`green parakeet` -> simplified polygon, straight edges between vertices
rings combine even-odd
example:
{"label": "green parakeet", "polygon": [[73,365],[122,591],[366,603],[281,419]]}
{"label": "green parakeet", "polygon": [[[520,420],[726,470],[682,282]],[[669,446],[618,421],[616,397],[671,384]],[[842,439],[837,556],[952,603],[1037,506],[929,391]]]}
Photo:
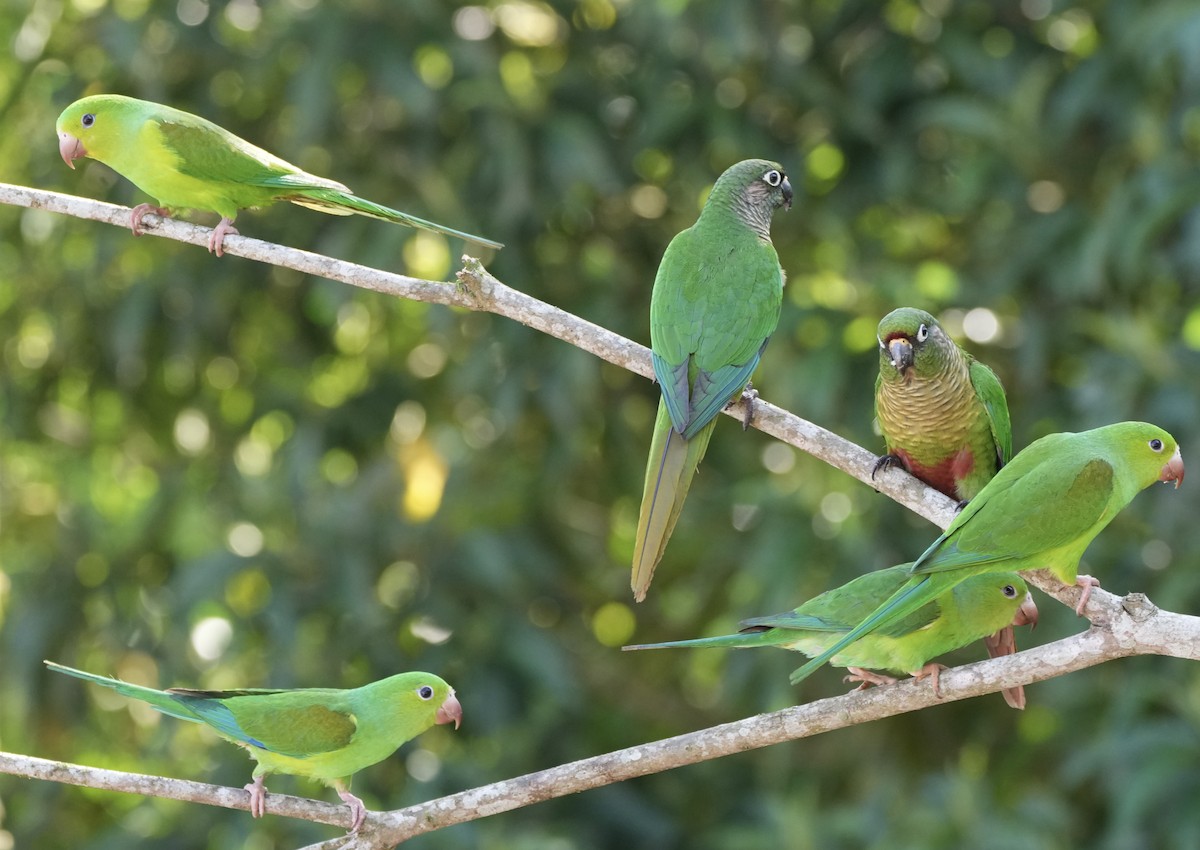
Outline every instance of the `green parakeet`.
{"label": "green parakeet", "polygon": [[[937,695],[940,666],[930,660],[1012,625],[1037,624],[1037,609],[1024,581],[1014,573],[991,573],[967,579],[903,618],[830,656],[830,663],[850,670],[846,681],[861,682],[860,688],[872,684],[888,684],[896,680],[871,671],[880,670],[931,678]],[[789,612],[741,621],[739,634],[662,643],[625,646],[625,650],[691,647],[738,647],[776,646],[814,656],[826,650],[908,580],[911,562],[859,576],[842,586],[819,595]]]}
{"label": "green parakeet", "polygon": [[1011,425],[1004,390],[993,371],[972,357],[951,340],[930,313],[912,308],[900,308],[886,315],[878,325],[879,369],[875,394],[875,412],[889,452],[876,464],[875,471],[891,463],[899,463],[916,477],[958,502],[970,501],[1012,456]]}
{"label": "green parakeet", "polygon": [[391,755],[402,744],[436,724],[461,723],[462,709],[453,689],[438,676],[422,672],[403,673],[354,689],[305,689],[283,690],[247,689],[212,691],[171,688],[165,691],[135,685],[45,661],[49,669],[90,681],[147,703],[166,715],[211,726],[220,736],[248,750],[257,763],[246,789],[251,795],[250,809],[254,818],[265,815],[266,802],[265,776],[274,772],[314,778],[334,788],[351,810],[351,833],[359,830],[367,812],[361,800],[349,792],[352,774]]}
{"label": "green parakeet", "polygon": [[1005,572],[1046,568],[1065,584],[1078,584],[1083,590],[1076,612],[1082,614],[1095,579],[1077,574],[1078,563],[1089,543],[1143,489],[1156,482],[1174,482],[1177,488],[1184,478],[1184,466],[1176,440],[1160,427],[1140,422],[1123,422],[1082,432],[1050,434],[1032,443],[997,473],[955,518],[951,524],[913,564],[908,581],[846,635],[792,675],[795,684],[852,643],[881,628],[887,629],[970,576],[997,571]]}
{"label": "green parakeet", "polygon": [[167,106],[123,96],[104,94],[77,99],[60,114],[56,126],[61,157],[72,169],[76,158],[87,156],[104,163],[157,200],[159,206],[143,203],[134,208],[130,225],[135,235],[141,234],[141,219],[149,211],[165,217],[173,207],[213,211],[223,217],[210,238],[209,249],[220,257],[225,235],[239,233],[232,225],[239,210],[283,200],[336,215],[358,214],[453,236],[491,248],[501,248],[503,244],[459,231],[359,198],[339,182],[311,175],[201,117]]}
{"label": "green parakeet", "polygon": [[633,557],[631,585],[637,602],[644,598],[721,410],[743,392],[780,317],[784,274],[768,232],[775,209],[792,204],[792,187],[779,164],[763,160],[745,160],[730,167],[718,178],[695,224],[673,237],[664,254],[652,290],[650,320],[653,364],[661,395],[650,451]]}

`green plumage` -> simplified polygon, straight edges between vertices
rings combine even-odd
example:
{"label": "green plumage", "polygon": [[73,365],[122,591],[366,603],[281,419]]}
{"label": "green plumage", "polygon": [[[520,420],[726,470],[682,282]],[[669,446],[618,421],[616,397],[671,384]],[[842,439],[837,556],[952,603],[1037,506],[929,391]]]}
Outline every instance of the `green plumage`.
{"label": "green plumage", "polygon": [[784,276],[768,233],[773,213],[778,207],[791,204],[792,189],[779,164],[762,160],[747,160],[728,168],[716,182],[696,223],[676,236],[669,245],[658,268],[651,300],[651,336],[654,370],[662,393],[649,457],[634,552],[631,585],[637,600],[642,601],[670,536],[720,411],[743,392],[780,317]]}
{"label": "green plumage", "polygon": [[[146,702],[158,711],[177,718],[210,726],[222,737],[247,749],[255,760],[251,810],[259,817],[266,805],[262,777],[275,772],[311,777],[335,788],[354,813],[352,829],[357,829],[365,812],[360,801],[348,792],[352,774],[391,755],[399,746],[437,723],[461,722],[461,707],[451,687],[438,676],[422,672],[403,673],[354,689],[303,689],[283,690],[249,689],[210,691],[183,689],[158,690],[96,675],[47,661],[48,668],[107,687],[125,696]],[[262,797],[255,811],[255,788],[261,789]]]}
{"label": "green plumage", "polygon": [[1084,591],[1077,610],[1081,612],[1095,579],[1077,576],[1078,563],[1088,545],[1136,494],[1156,481],[1181,483],[1185,471],[1176,441],[1164,430],[1148,423],[1124,422],[1078,433],[1055,433],[1035,441],[998,472],[913,565],[907,582],[839,641],[794,673],[791,681],[799,682],[850,644],[879,629],[887,629],[970,576],[1001,571],[1006,572],[1047,568],[1064,584],[1080,584]]}
{"label": "green plumage", "polygon": [[879,368],[875,394],[875,412],[889,452],[876,464],[876,470],[892,460],[900,462],[910,473],[957,501],[970,501],[1012,456],[1012,431],[1005,393],[996,375],[950,339],[931,314],[912,308],[900,308],[886,315],[878,326]]}
{"label": "green plumage", "polygon": [[[222,216],[209,248],[220,254],[224,234],[238,232],[230,226],[240,210],[285,201],[338,215],[358,214],[448,235],[495,249],[503,247],[500,243],[440,225],[357,197],[343,184],[310,174],[198,116],[160,104],[117,95],[95,95],[78,100],[64,110],[57,121],[61,155],[70,166],[78,156],[88,156],[105,163],[155,199],[165,210],[181,208],[213,211]],[[147,206],[135,211],[132,224],[135,233],[139,232],[141,214],[152,210]]]}
{"label": "green plumage", "polygon": [[[934,658],[992,634],[1012,624],[1019,608],[1036,618],[1036,612],[1024,581],[1014,573],[994,573],[970,578],[907,615],[831,656],[830,663],[835,666],[915,674]],[[819,595],[789,612],[741,621],[739,634],[716,637],[623,647],[627,650],[667,648],[776,646],[814,656],[824,652],[908,580],[910,563],[862,575],[842,586]]]}

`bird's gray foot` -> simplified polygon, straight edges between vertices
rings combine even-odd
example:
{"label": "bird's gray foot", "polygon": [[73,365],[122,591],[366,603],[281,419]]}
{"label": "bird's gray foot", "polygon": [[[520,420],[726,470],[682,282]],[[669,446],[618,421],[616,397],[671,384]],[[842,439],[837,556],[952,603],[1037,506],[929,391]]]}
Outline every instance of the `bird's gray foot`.
{"label": "bird's gray foot", "polygon": [[[745,403],[745,413],[742,420],[742,426],[744,431],[748,430],[751,424],[753,417],[754,402],[759,396],[758,392],[753,387],[751,382],[748,382],[739,397],[739,399]],[[734,404],[738,399],[730,401],[730,405]]]}
{"label": "bird's gray foot", "polygon": [[894,467],[904,468],[904,464],[902,460],[899,456],[892,454],[886,454],[879,457],[872,468],[871,479],[874,480],[877,474],[882,470]]}

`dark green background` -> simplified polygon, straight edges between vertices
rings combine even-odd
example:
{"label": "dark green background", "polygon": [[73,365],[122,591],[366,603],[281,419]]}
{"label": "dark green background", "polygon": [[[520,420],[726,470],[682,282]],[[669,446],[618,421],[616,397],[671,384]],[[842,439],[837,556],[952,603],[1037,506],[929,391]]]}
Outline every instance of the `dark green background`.
{"label": "dark green background", "polygon": [[[238,786],[250,777],[245,755],[201,729],[156,716],[41,668],[42,658],[164,685],[351,686],[413,667],[442,673],[460,691],[465,727],[432,730],[354,783],[370,808],[391,808],[641,742],[840,692],[839,671],[825,670],[797,690],[786,679],[800,658],[780,652],[619,654],[620,642],[711,635],[922,551],[934,527],[817,460],[722,421],[646,604],[631,607],[628,564],[657,389],[647,382],[506,319],[407,302],[74,218],[0,207],[0,749]],[[973,348],[1007,384],[1018,447],[1043,434],[1135,418],[1161,423],[1195,454],[1200,390],[1200,8],[1191,0],[835,2],[512,2],[460,13],[448,2],[73,0],[0,6],[0,180],[132,204],[147,198],[99,164],[62,165],[52,129],[58,111],[85,92],[122,92],[186,108],[374,200],[509,243],[488,265],[507,284],[645,343],[650,286],[661,253],[723,168],[747,156],[781,160],[797,189],[796,208],[776,216],[774,238],[789,279],[782,322],[754,379],[764,397],[876,450],[870,403],[877,319],[902,303],[934,310],[960,339],[962,312],[984,307],[1000,320],[1000,336]],[[1168,848],[1200,845],[1200,676],[1194,663],[1139,657],[1032,686],[1023,715],[991,696],[577,795],[418,838],[413,848]],[[51,848],[290,848],[337,834],[327,826],[1,777],[0,846]],[[1089,551],[1084,567],[1117,593],[1139,589],[1170,610],[1198,610],[1197,487],[1142,494]],[[449,280],[462,246],[368,219],[340,219],[289,206],[241,216],[242,233],[389,269]],[[1083,629],[1069,610],[1043,599],[1039,643]],[[191,640],[198,624],[230,626],[220,657],[203,659]],[[283,776],[271,789],[337,799],[316,784]]]}

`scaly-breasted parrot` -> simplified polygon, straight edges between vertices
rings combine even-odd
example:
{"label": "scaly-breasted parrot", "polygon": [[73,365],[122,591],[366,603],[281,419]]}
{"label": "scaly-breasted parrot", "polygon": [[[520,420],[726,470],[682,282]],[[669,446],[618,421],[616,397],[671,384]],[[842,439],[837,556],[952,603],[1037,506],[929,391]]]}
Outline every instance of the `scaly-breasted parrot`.
{"label": "scaly-breasted parrot", "polygon": [[325,689],[313,688],[286,690],[248,689],[212,691],[172,688],[163,692],[45,661],[49,669],[90,681],[147,703],[166,715],[211,726],[220,736],[246,749],[257,762],[247,789],[250,794],[250,811],[255,818],[266,814],[265,776],[273,772],[310,777],[333,787],[351,810],[351,832],[357,832],[367,812],[361,800],[349,792],[352,774],[389,756],[402,744],[436,724],[461,723],[462,709],[453,689],[438,676],[422,672],[402,673],[355,689]]}
{"label": "scaly-breasted parrot", "polygon": [[212,211],[223,217],[209,240],[209,250],[221,257],[225,235],[239,233],[232,225],[240,209],[263,206],[282,200],[337,215],[358,214],[449,235],[492,248],[501,248],[503,244],[456,230],[356,197],[344,184],[312,175],[249,143],[204,118],[171,107],[119,95],[100,94],[76,100],[61,113],[56,124],[61,158],[74,169],[74,160],[85,155],[104,163],[157,200],[159,206],[143,203],[134,208],[130,221],[133,234],[140,235],[142,218],[147,212],[166,217],[173,208],[185,208]]}
{"label": "scaly-breasted parrot", "polygon": [[1013,455],[1011,425],[1004,390],[993,371],[957,346],[928,312],[902,307],[886,315],[878,325],[879,367],[875,396],[875,411],[888,451],[877,463],[874,471],[896,462],[916,477],[955,500],[964,503],[972,499]]}
{"label": "scaly-breasted parrot", "polygon": [[1083,552],[1104,527],[1143,489],[1156,482],[1182,483],[1185,469],[1175,438],[1161,428],[1142,422],[1123,422],[1077,433],[1057,433],[1044,436],[1019,453],[972,499],[947,528],[913,564],[908,582],[833,646],[792,674],[792,683],[800,682],[819,666],[852,643],[881,628],[887,628],[970,576],[997,571],[1006,572],[1047,568],[1064,584],[1077,584],[1083,589],[1076,611],[1081,615],[1093,586],[1100,584],[1095,578],[1076,574]]}
{"label": "scaly-breasted parrot", "polygon": [[[829,658],[831,665],[848,668],[847,682],[861,682],[860,689],[870,684],[893,684],[896,679],[873,672],[878,670],[910,674],[916,678],[931,677],[938,696],[938,673],[943,667],[930,660],[1013,625],[1037,624],[1037,609],[1023,579],[1014,573],[989,573],[964,580],[907,616],[841,650]],[[814,656],[825,651],[907,581],[911,562],[862,575],[835,589],[823,593],[789,612],[743,620],[738,634],[661,643],[626,646],[624,650],[694,647],[738,647],[776,646]]]}
{"label": "scaly-breasted parrot", "polygon": [[769,235],[773,211],[792,202],[792,187],[780,165],[766,160],[745,160],[730,167],[718,178],[695,224],[675,236],[666,249],[653,286],[650,318],[653,365],[661,396],[651,445],[633,557],[631,585],[637,602],[644,598],[655,568],[662,555],[721,410],[743,392],[780,317],[784,274]]}

